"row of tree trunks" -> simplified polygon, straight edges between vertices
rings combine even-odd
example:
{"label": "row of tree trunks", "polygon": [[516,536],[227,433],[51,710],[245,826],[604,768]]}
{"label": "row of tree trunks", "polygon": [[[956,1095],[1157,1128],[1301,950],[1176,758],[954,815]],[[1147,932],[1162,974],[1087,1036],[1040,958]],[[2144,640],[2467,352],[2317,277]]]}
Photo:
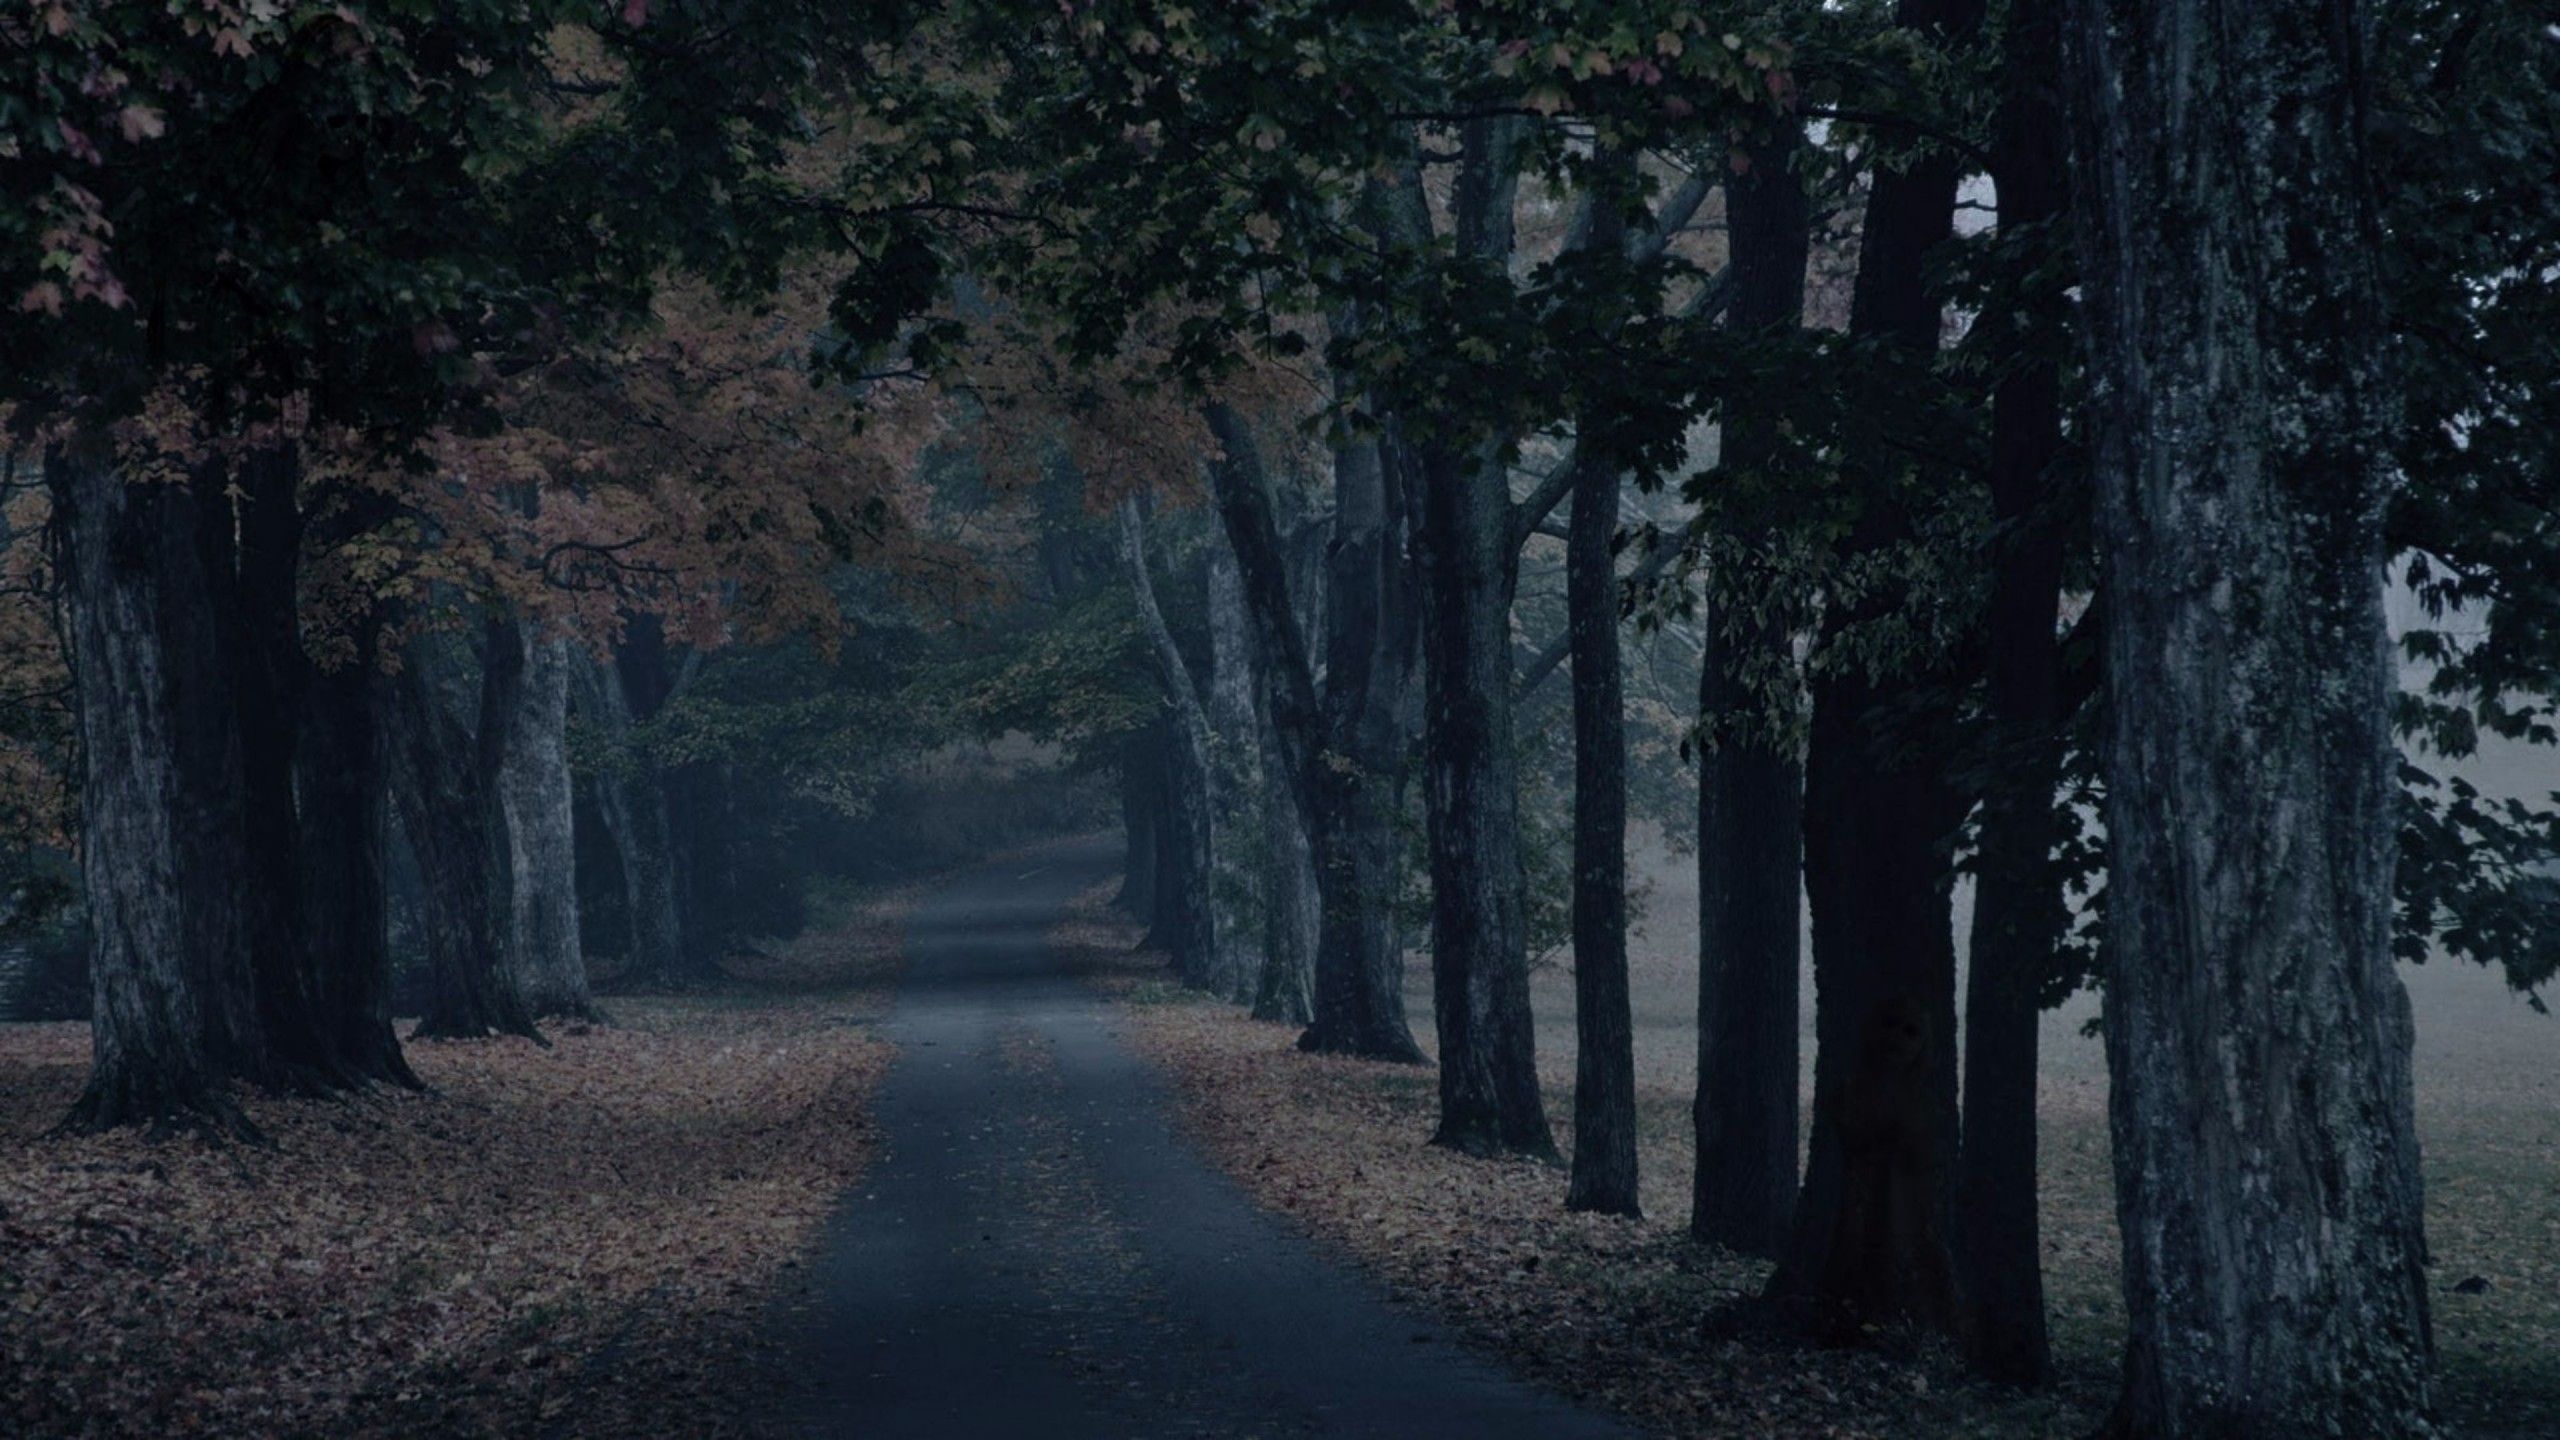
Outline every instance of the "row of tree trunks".
{"label": "row of tree trunks", "polygon": [[2412,1086],[2410,1007],[2392,961],[2395,777],[2382,515],[2394,484],[2395,381],[2380,323],[2379,222],[2365,152],[2367,17],[2349,0],[2274,0],[2242,6],[2195,0],[2071,1],[2069,83],[2079,164],[2074,196],[2089,336],[2093,465],[2107,625],[2105,1037],[2129,1332],[2116,1434],[2127,1436],[2431,1435],[2431,1336]]}
{"label": "row of tree trunks", "polygon": [[[1954,729],[1954,689],[1925,657],[1914,657],[1888,677],[1854,664],[1832,667],[1814,679],[1803,811],[1817,1006],[1816,1104],[1805,1178],[1772,1291],[1862,1323],[1901,1317],[1950,1328],[1955,1319],[1945,1245],[1959,1122],[1955,1065],[1955,970],[1950,923],[1955,833],[1966,809],[1940,762]],[[1943,305],[1928,285],[1928,261],[1951,234],[1960,165],[1944,152],[1925,151],[1877,172],[1864,215],[1850,334],[1924,358],[1939,344]],[[1847,547],[1850,556],[1877,554],[1909,536],[1911,522],[1895,495],[1903,460],[1879,448],[1855,458],[1867,495]],[[1864,1065],[1889,1038],[1897,1090],[1917,1089],[1924,1103],[1889,1152],[1853,1134],[1849,1112],[1877,1096],[1852,1094]],[[1900,0],[1896,24],[1946,45],[1961,44],[1981,26],[1981,0]],[[1825,610],[1824,647],[1853,625],[1877,619],[1900,597],[1878,596]],[[1871,1229],[1888,1208],[1900,1217],[1887,1234]]]}
{"label": "row of tree trunks", "polygon": [[[1790,735],[1766,722],[1770,708],[1752,681],[1793,673],[1793,615],[1747,576],[1759,559],[1761,537],[1746,532],[1717,537],[1708,552],[1710,601],[1703,633],[1699,710],[1703,735],[1697,856],[1700,915],[1698,1081],[1693,1113],[1697,1150],[1690,1228],[1696,1238],[1750,1254],[1775,1256],[1785,1241],[1796,1195],[1799,1122],[1799,975],[1801,951],[1802,773]],[[1797,159],[1802,129],[1781,122],[1728,171],[1725,188],[1730,244],[1728,326],[1743,339],[1789,333],[1801,323],[1810,245],[1809,211]],[[1719,467],[1746,476],[1779,460],[1785,436],[1763,414],[1743,406],[1723,419]]]}

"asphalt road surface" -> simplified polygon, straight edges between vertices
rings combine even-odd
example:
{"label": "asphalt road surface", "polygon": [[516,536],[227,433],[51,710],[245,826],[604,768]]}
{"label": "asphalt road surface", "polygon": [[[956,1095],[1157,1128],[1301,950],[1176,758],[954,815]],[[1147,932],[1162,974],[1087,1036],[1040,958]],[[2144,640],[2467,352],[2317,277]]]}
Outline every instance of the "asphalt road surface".
{"label": "asphalt road surface", "polygon": [[885,1152],[831,1224],[813,1275],[815,1301],[794,1320],[794,1369],[810,1391],[793,1403],[800,1432],[871,1439],[1363,1436],[1389,1440],[1581,1440],[1626,1432],[1509,1376],[1261,1210],[1173,1130],[1158,1080],[1115,1033],[1110,1004],[1079,982],[1045,936],[1072,897],[1116,873],[1117,841],[1087,838],[964,874],[923,901],[908,924],[908,968],[885,1032],[901,1049],[876,1103]]}

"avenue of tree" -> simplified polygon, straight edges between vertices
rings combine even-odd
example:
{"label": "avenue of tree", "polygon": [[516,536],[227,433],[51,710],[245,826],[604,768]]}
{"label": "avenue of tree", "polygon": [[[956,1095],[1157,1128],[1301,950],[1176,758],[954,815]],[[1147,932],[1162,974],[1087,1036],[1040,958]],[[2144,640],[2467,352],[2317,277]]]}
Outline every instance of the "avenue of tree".
{"label": "avenue of tree", "polygon": [[[2551,744],[2560,675],[2559,39],[2520,8],[2462,0],[1293,0],[1191,5],[1147,1],[473,0],[429,6],[65,0],[0,17],[0,354],[9,566],[0,743],[12,926],[52,914],[83,936],[95,1068],[70,1124],[248,1132],[234,1096],[416,1085],[403,1044],[607,1020],[596,985],[713,984],[724,955],[795,923],[793,843],[882,805],[885,760],[969,735],[1031,734],[1115,786],[1129,846],[1122,897],[1188,983],[1299,1029],[1302,1049],[1437,1068],[1440,1145],[1567,1164],[1573,1209],[1638,1209],[1627,834],[1641,820],[1694,845],[1699,899],[1695,1238],[1772,1260],[1771,1311],[1821,1334],[1940,1330],[1995,1381],[2049,1379],[2036,1194],[2037,1021],[2076,988],[2101,990],[2129,1329],[2118,1434],[2424,1434],[2434,1401],[2403,959],[2489,963],[2527,992],[2560,968],[2560,820],[2437,776],[2489,734]],[[1529,977],[1547,951],[1570,951],[1577,1035],[1568,1155],[1540,1091]],[[1815,986],[1812,1107],[1799,1104],[1803,912]],[[1405,1002],[1411,953],[1430,962],[1429,1048]],[[2395,637],[2383,618],[2394,585],[2432,618]],[[1957,878],[1971,876],[1970,954],[1955,948]]]}

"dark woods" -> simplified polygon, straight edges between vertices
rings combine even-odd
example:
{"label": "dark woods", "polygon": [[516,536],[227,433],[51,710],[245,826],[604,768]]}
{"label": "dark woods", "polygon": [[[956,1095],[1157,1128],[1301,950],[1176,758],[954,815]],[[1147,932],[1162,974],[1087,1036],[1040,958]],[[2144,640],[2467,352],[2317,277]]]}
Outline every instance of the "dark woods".
{"label": "dark woods", "polygon": [[[1179,977],[1337,1057],[1434,1068],[1437,1144],[1475,1158],[1559,1164],[1567,1207],[1628,1218],[1642,1210],[1631,836],[1695,856],[1694,1240],[1769,1261],[1763,1313],[1792,1335],[1954,1347],[1990,1382],[2051,1382],[2038,1196],[2039,1023],[2076,990],[2101,992],[2128,1319],[2121,1435],[2423,1434],[2435,1407],[2408,1006],[2393,962],[2442,952],[2538,987],[2560,961],[2554,812],[2451,775],[2483,741],[2550,742],[2560,628],[2550,333],[2560,233],[2559,45],[2518,8],[2411,0],[1906,0],[1884,3],[601,5],[556,1],[199,24],[159,4],[94,3],[0,21],[0,185],[7,463],[6,924],[34,967],[85,978],[94,1068],[69,1125],[254,1133],[239,1098],[418,1086],[405,1046],[610,1024],[613,992],[716,990],[845,887],[1118,815],[1127,845],[1118,897]],[[1573,1095],[1542,1094],[1533,995],[1545,965],[1571,966]]]}

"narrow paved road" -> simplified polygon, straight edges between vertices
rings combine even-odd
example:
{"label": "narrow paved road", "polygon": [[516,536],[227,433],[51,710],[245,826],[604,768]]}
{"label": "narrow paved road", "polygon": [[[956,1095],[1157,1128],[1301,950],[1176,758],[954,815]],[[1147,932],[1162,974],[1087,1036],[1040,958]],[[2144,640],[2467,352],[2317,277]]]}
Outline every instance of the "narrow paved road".
{"label": "narrow paved road", "polygon": [[1622,1433],[1457,1349],[1439,1326],[1398,1307],[1263,1212],[1174,1132],[1152,1074],[1115,1034],[1108,1005],[1071,976],[1045,936],[1070,898],[1114,873],[1116,844],[1085,839],[962,876],[922,904],[909,923],[908,969],[886,1031],[902,1051],[877,1101],[886,1152],[830,1228],[814,1279],[820,1299],[799,1325],[799,1365],[816,1391],[799,1410],[804,1433],[870,1439],[1301,1436],[1574,1440]]}

